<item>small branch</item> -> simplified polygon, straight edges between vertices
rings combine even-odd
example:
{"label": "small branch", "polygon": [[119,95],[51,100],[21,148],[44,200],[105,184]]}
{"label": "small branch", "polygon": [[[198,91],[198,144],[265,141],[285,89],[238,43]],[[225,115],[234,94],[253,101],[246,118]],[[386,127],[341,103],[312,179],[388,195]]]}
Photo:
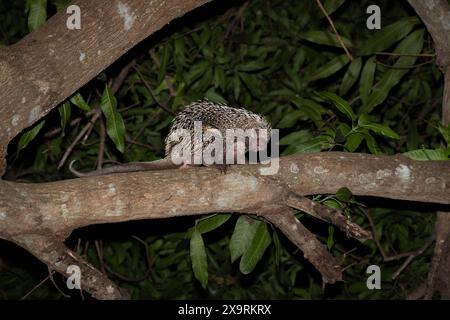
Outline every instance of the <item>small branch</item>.
{"label": "small branch", "polygon": [[130,69],[134,67],[136,63],[136,60],[134,59],[132,60],[122,68],[119,74],[115,79],[114,83],[111,87],[111,91],[115,94],[120,88],[128,75]]}
{"label": "small branch", "polygon": [[33,292],[42,285],[50,278],[51,274],[55,273],[55,271],[51,271],[47,277],[45,278],[39,283],[35,286],[26,294],[24,296],[20,298],[20,300],[24,300]]}
{"label": "small branch", "polygon": [[409,264],[413,259],[423,254],[428,247],[433,243],[435,237],[431,237],[422,247],[415,251],[408,252],[410,253],[409,254],[407,258],[399,269],[393,274],[392,279],[396,279],[399,275]]}
{"label": "small branch", "polygon": [[330,208],[326,206],[316,202],[304,197],[300,197],[290,193],[286,200],[287,205],[292,207],[303,211],[315,217],[324,221],[332,223],[338,227],[338,228],[346,233],[346,235],[354,238],[362,242],[372,238],[371,233],[363,229],[358,225],[352,222],[342,214],[340,210]]}
{"label": "small branch", "polygon": [[136,67],[133,67],[133,68],[136,72],[140,78],[146,88],[149,92],[153,99],[163,110],[172,115],[176,114],[165,105],[159,102],[156,98],[153,92],[153,91],[148,83]]}
{"label": "small branch", "polygon": [[105,148],[106,132],[106,128],[104,122],[102,118],[100,118],[100,137],[99,150],[97,160],[97,170],[101,170],[103,165],[104,153]]}
{"label": "small branch", "polygon": [[376,227],[369,213],[365,209],[361,209],[367,218],[371,227],[373,234],[373,238],[375,242],[377,247],[382,255],[384,261],[387,262],[398,260],[407,257],[407,258],[399,269],[393,274],[392,279],[396,279],[401,272],[407,267],[412,260],[418,256],[423,254],[423,253],[431,244],[434,240],[434,237],[431,237],[422,247],[417,250],[402,253],[394,255],[388,255],[384,250],[376,234]]}
{"label": "small branch", "polygon": [[70,298],[70,296],[64,293],[59,287],[56,283],[53,277],[53,272],[54,274],[53,270],[51,270],[48,266],[49,275],[50,279],[54,286],[60,293],[60,294],[66,298]]}
{"label": "small branch", "polygon": [[322,243],[307,229],[300,222],[295,216],[292,209],[280,206],[276,206],[272,207],[266,207],[257,211],[257,213],[269,221],[281,230],[296,246],[302,250],[304,257],[310,261],[320,272],[324,283],[334,283],[337,281],[342,281],[342,270],[338,263],[335,259]]}
{"label": "small branch", "polygon": [[393,56],[404,56],[421,57],[430,57],[435,58],[436,56],[436,54],[413,54],[403,53],[385,52],[375,52],[376,55]]}
{"label": "small branch", "polygon": [[148,246],[146,242],[139,238],[135,236],[131,236],[133,238],[139,242],[144,245],[145,249],[146,257],[147,269],[144,275],[138,278],[133,278],[126,276],[120,274],[116,272],[110,267],[108,265],[104,265],[104,266],[108,272],[109,273],[120,279],[124,281],[131,282],[139,282],[144,280],[148,278],[148,277],[151,272],[151,267],[150,258],[148,252]]}
{"label": "small branch", "polygon": [[86,261],[75,253],[66,248],[61,239],[55,238],[55,235],[49,234],[45,236],[36,234],[32,235],[26,235],[22,236],[28,241],[28,246],[25,246],[26,249],[36,256],[42,261],[47,264],[48,268],[55,270],[63,275],[67,276],[66,271],[70,265],[75,265],[79,267],[81,272],[83,289],[88,291],[92,294],[94,298],[101,299],[124,299],[128,298],[128,294],[118,287],[102,273],[96,269]]}
{"label": "small branch", "polygon": [[353,57],[350,52],[345,45],[340,36],[332,20],[327,13],[326,10],[320,0],[316,0],[317,5],[318,5],[322,12],[325,16],[330,24],[341,46],[344,50],[346,54],[350,60],[353,60]]}
{"label": "small branch", "polygon": [[[173,78],[171,77],[166,73],[165,78],[165,82],[166,80],[169,91],[171,97],[176,97],[176,91],[173,86]],[[157,67],[160,68],[161,66],[161,64],[158,58],[153,49],[149,49],[149,54],[152,59]]]}
{"label": "small branch", "polygon": [[91,129],[100,116],[101,115],[101,111],[98,107],[96,113],[92,116],[91,120],[85,126],[78,134],[74,140],[67,149],[64,154],[59,163],[57,168],[60,169],[65,163],[67,159],[73,150],[74,148],[83,138]]}

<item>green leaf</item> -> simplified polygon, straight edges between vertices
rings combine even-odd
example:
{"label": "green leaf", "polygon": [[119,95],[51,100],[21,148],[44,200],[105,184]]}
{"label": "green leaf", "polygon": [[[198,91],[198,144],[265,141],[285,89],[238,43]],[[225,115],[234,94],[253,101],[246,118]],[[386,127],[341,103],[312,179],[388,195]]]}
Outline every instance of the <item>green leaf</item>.
{"label": "green leaf", "polygon": [[214,75],[214,83],[216,88],[218,87],[223,91],[227,90],[226,89],[226,82],[225,73],[222,67],[219,66],[214,69],[215,70]]}
{"label": "green leaf", "polygon": [[43,120],[31,129],[23,133],[20,138],[18,144],[18,151],[19,151],[25,148],[37,135],[44,125],[45,124],[45,120]]}
{"label": "green leaf", "polygon": [[336,198],[341,201],[344,202],[349,202],[352,198],[352,192],[347,188],[345,187],[341,187],[336,193]]}
{"label": "green leaf", "polygon": [[[305,32],[299,34],[300,39],[301,38],[317,44],[324,45],[334,46],[337,47],[341,47],[341,45],[335,33],[334,32],[319,30],[313,30]],[[352,47],[353,45],[351,41],[341,35],[341,38],[346,47]]]}
{"label": "green leaf", "polygon": [[47,16],[47,0],[29,0],[27,4],[28,4],[28,27],[30,32],[34,31],[35,30],[40,26],[45,23]]}
{"label": "green leaf", "polygon": [[108,135],[115,144],[116,148],[123,153],[125,146],[125,128],[123,120],[121,115],[117,110],[117,102],[109,87],[106,85],[103,93],[101,99],[101,107],[102,111],[106,118],[106,126]]}
{"label": "green leaf", "polygon": [[284,115],[283,117],[277,125],[277,127],[281,129],[284,128],[289,128],[293,127],[304,114],[302,111],[295,110],[297,111],[292,111]]}
{"label": "green leaf", "polygon": [[72,103],[80,109],[84,111],[91,111],[92,109],[87,103],[84,99],[80,93],[76,93],[70,100],[71,104]]}
{"label": "green leaf", "polygon": [[272,241],[266,225],[263,221],[256,221],[257,227],[254,236],[251,241],[249,246],[243,255],[240,261],[240,271],[244,274],[248,274],[252,272],[258,263],[261,259],[265,251]]}
{"label": "green leaf", "polygon": [[274,244],[275,252],[275,264],[277,267],[278,268],[280,266],[281,262],[281,244],[277,233],[275,229],[273,229],[272,236]]}
{"label": "green leaf", "polygon": [[190,255],[193,269],[195,277],[201,284],[204,289],[206,289],[208,281],[208,277],[207,258],[206,251],[202,237],[200,233],[196,228],[192,234],[190,242]]}
{"label": "green leaf", "polygon": [[241,216],[237,220],[233,234],[231,237],[229,245],[232,263],[244,254],[247,250],[256,232],[258,225],[258,220],[245,216]]}
{"label": "green leaf", "polygon": [[336,200],[331,198],[324,201],[321,203],[331,208],[336,209],[340,209],[342,208],[342,204],[337,201]]}
{"label": "green leaf", "polygon": [[378,155],[376,154],[381,154],[383,153],[376,142],[376,141],[367,131],[364,135],[365,140],[370,152],[373,154]]}
{"label": "green leaf", "polygon": [[349,152],[354,152],[360,145],[364,138],[364,135],[358,132],[351,132],[346,138],[345,149]]}
{"label": "green leaf", "polygon": [[420,149],[418,150],[414,150],[403,153],[403,155],[404,155],[414,160],[426,161],[429,160],[449,160],[449,155],[447,150],[443,149],[438,149],[434,150],[430,149]]}
{"label": "green leaf", "polygon": [[211,231],[218,228],[219,227],[225,223],[231,216],[231,214],[215,214],[199,220],[198,220],[196,224],[195,229],[201,234],[203,234]]}
{"label": "green leaf", "polygon": [[[363,112],[369,113],[378,105],[384,102],[392,88],[397,85],[403,76],[410,70],[409,68],[414,64],[417,59],[417,56],[401,56],[394,65],[393,68],[386,71],[378,84],[373,89],[372,93],[368,99],[367,104],[360,110]],[[406,54],[410,54],[412,55],[420,53],[422,49],[424,40],[424,29],[420,29],[412,33],[399,44],[394,53]]]}
{"label": "green leaf", "polygon": [[167,44],[166,43],[163,47],[162,51],[162,55],[160,59],[160,67],[158,73],[158,79],[157,81],[158,85],[163,81],[167,72],[167,68],[169,57],[169,45]]}
{"label": "green leaf", "polygon": [[212,89],[209,89],[205,94],[205,98],[213,102],[219,103],[226,104],[228,103],[226,99],[222,96],[216,92]]}
{"label": "green leaf", "polygon": [[415,150],[419,148],[419,135],[417,127],[417,122],[409,117],[408,121],[408,125],[407,144],[407,149],[410,150]]}
{"label": "green leaf", "polygon": [[334,245],[334,227],[330,225],[328,228],[328,232],[327,245],[328,250],[332,250],[331,249]]}
{"label": "green leaf", "polygon": [[447,144],[448,146],[450,143],[450,124],[446,127],[441,124],[439,124],[438,127],[439,132],[440,132]]}
{"label": "green leaf", "polygon": [[288,145],[296,143],[301,143],[306,141],[312,138],[312,135],[309,130],[303,130],[299,131],[293,132],[287,135],[280,139],[279,144],[280,145]]}
{"label": "green leaf", "polygon": [[400,139],[399,135],[391,129],[388,127],[381,124],[375,123],[370,121],[368,115],[363,113],[364,114],[361,114],[358,120],[358,124],[359,126],[367,129],[379,134],[389,137],[393,139]]}
{"label": "green leaf", "polygon": [[267,66],[264,62],[256,60],[237,66],[239,67],[236,68],[240,71],[245,72],[252,72],[261,70],[267,68]]}
{"label": "green leaf", "polygon": [[323,5],[328,15],[330,15],[340,7],[345,1],[346,0],[325,0],[324,2],[323,0]]}
{"label": "green leaf", "polygon": [[326,113],[327,112],[326,108],[325,108],[319,104],[309,99],[302,98],[297,96],[295,96],[290,99],[291,103],[292,102],[309,118],[315,123],[317,127],[320,127],[322,123],[322,114]]}
{"label": "green leaf", "polygon": [[341,55],[333,59],[329,62],[323,66],[318,69],[309,79],[310,81],[314,81],[319,79],[326,78],[332,75],[343,68],[346,65],[350,62],[349,58],[345,55]]}
{"label": "green leaf", "polygon": [[238,76],[234,76],[232,82],[234,97],[237,102],[238,100],[240,95],[241,87],[241,82]]}
{"label": "green leaf", "polygon": [[397,42],[405,37],[411,32],[415,25],[419,24],[420,22],[417,17],[409,17],[397,21],[389,25],[385,26],[380,30],[376,32],[374,36],[367,41],[364,42],[364,46],[359,52],[360,55],[368,55],[388,49],[390,47]]}
{"label": "green leaf", "polygon": [[350,88],[354,85],[357,80],[358,79],[362,64],[362,60],[360,57],[353,60],[344,76],[339,89],[339,95],[343,96],[347,93]]}
{"label": "green leaf", "polygon": [[361,102],[362,100],[363,105],[367,105],[368,98],[372,90],[375,73],[376,69],[375,56],[371,56],[366,62],[362,70],[360,80],[360,89],[359,87]]}
{"label": "green leaf", "polygon": [[340,97],[333,93],[329,92],[316,92],[317,95],[321,98],[327,101],[331,102],[336,106],[339,111],[346,115],[349,119],[353,121],[356,117],[349,103]]}
{"label": "green leaf", "polygon": [[283,153],[283,155],[292,154],[301,154],[305,153],[318,152],[327,149],[329,149],[334,146],[334,141],[333,137],[328,136],[324,135],[321,135],[299,144],[293,145],[288,148]]}
{"label": "green leaf", "polygon": [[185,80],[186,84],[191,85],[198,79],[208,70],[210,69],[210,66],[208,61],[201,61],[191,67],[189,71],[187,72],[185,76]]}
{"label": "green leaf", "polygon": [[58,109],[60,116],[61,123],[61,127],[64,132],[66,125],[70,119],[71,115],[71,108],[70,103],[71,102],[67,101],[61,105]]}
{"label": "green leaf", "polygon": [[252,74],[243,73],[239,73],[239,77],[243,80],[242,81],[247,87],[251,92],[253,95],[257,96],[261,95],[260,85],[261,87],[261,85],[256,76]]}

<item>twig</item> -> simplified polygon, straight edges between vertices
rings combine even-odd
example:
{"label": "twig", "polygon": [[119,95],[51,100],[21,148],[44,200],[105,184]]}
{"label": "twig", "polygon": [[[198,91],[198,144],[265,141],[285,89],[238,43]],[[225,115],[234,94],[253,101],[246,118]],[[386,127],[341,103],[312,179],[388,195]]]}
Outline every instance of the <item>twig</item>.
{"label": "twig", "polygon": [[[81,130],[75,139],[65,152],[59,163],[57,168],[59,169],[63,166],[71,152],[72,152],[74,148],[83,138],[83,136],[86,140],[94,126],[95,123],[100,116],[101,112],[100,108],[96,108],[92,117],[88,124]],[[118,90],[122,84],[126,77],[129,71],[135,64],[135,60],[133,60],[124,67],[116,78],[111,88],[112,93],[115,94]],[[102,145],[100,145],[99,157],[97,162],[97,166],[101,165],[103,161],[104,145],[102,151]],[[100,142],[102,144],[102,138]]]}
{"label": "twig", "polygon": [[130,139],[126,139],[126,142],[132,144],[147,148],[148,149],[152,151],[155,151],[156,149],[150,145],[143,143],[141,143],[137,141]]}
{"label": "twig", "polygon": [[[146,257],[147,269],[145,273],[142,277],[136,278],[134,278],[122,275],[116,272],[110,267],[106,264],[104,264],[104,269],[105,269],[111,274],[124,281],[131,282],[139,282],[144,280],[148,278],[149,274],[152,272],[151,265],[152,265],[148,252],[148,246],[146,242],[134,235],[131,237],[143,244],[145,248]],[[103,264],[102,267],[103,269]]]}
{"label": "twig", "polygon": [[147,277],[151,272],[152,274],[152,276],[155,277],[155,276],[153,273],[153,269],[151,268],[153,264],[152,260],[150,259],[149,252],[148,244],[145,241],[134,235],[132,235],[132,237],[143,245],[145,249],[146,257],[147,268],[146,275]]}
{"label": "twig", "polygon": [[341,211],[336,209],[332,209],[326,206],[311,200],[305,197],[301,197],[294,194],[287,195],[286,201],[287,205],[292,207],[303,211],[317,218],[327,222],[331,222],[348,235],[362,242],[368,239],[372,238],[371,234],[362,228],[358,225],[352,222],[347,218],[343,215]]}
{"label": "twig", "polygon": [[224,34],[224,38],[227,39],[231,31],[237,23],[239,18],[241,25],[241,30],[243,26],[243,14],[249,3],[250,2],[245,2],[238,10],[232,22],[228,25],[227,29]]}
{"label": "twig", "polygon": [[321,242],[317,239],[315,235],[305,228],[295,216],[292,208],[281,206],[266,206],[260,209],[255,209],[255,212],[269,221],[278,228],[302,251],[304,255],[320,272],[324,283],[334,283],[342,280],[342,270],[335,258],[331,254]]}
{"label": "twig", "polygon": [[168,107],[164,105],[157,100],[153,92],[153,91],[148,83],[136,67],[133,67],[133,68],[136,72],[140,78],[146,88],[149,92],[155,102],[163,109],[168,113],[174,115],[174,112],[171,110],[167,108]]}
{"label": "twig", "polygon": [[405,56],[422,57],[436,57],[436,54],[414,54],[402,53],[384,52],[375,52],[376,55],[394,56]]}
{"label": "twig", "polygon": [[332,20],[327,13],[320,0],[316,0],[316,2],[319,7],[329,22],[341,46],[344,50],[346,54],[350,60],[353,60],[353,57],[345,45],[338,32]]}
{"label": "twig", "polygon": [[425,250],[433,243],[434,239],[434,237],[431,237],[421,248],[415,251],[413,251],[409,252],[409,255],[400,268],[393,274],[392,279],[396,279],[401,272],[406,268],[413,259],[420,255],[422,255]]}
{"label": "twig", "polygon": [[102,118],[100,118],[100,139],[99,150],[97,160],[97,168],[98,170],[102,169],[104,157],[105,144],[106,136],[106,128],[104,122]]}
{"label": "twig", "polygon": [[51,281],[55,287],[60,293],[62,295],[66,298],[70,298],[70,295],[65,294],[59,287],[54,280],[53,275],[54,272],[50,269],[51,268],[47,266],[49,272],[49,276]]}
{"label": "twig", "polygon": [[34,287],[25,295],[19,300],[23,300],[25,299],[33,292],[44,283],[50,278],[50,274],[52,274],[56,271],[51,271],[51,273],[44,279]]}
{"label": "twig", "polygon": [[405,66],[393,66],[386,64],[383,63],[379,61],[375,60],[375,63],[384,67],[391,69],[401,70],[404,69],[411,69],[415,68],[432,63],[435,60],[430,60],[425,62],[413,65]]}
{"label": "twig", "polygon": [[104,273],[105,273],[105,267],[103,259],[103,254],[102,245],[101,241],[97,240],[94,240],[94,244],[96,249],[98,259],[99,259],[100,266],[100,270]]}
{"label": "twig", "polygon": [[398,276],[407,266],[414,258],[422,254],[434,240],[434,235],[426,242],[424,246],[423,246],[417,250],[402,253],[393,255],[388,255],[384,250],[376,234],[376,228],[372,218],[369,214],[365,209],[361,208],[362,212],[364,213],[368,220],[372,230],[373,234],[373,238],[385,262],[388,262],[401,259],[407,257],[407,258],[399,269],[393,274],[392,279],[396,279]]}
{"label": "twig", "polygon": [[448,241],[449,236],[450,222],[448,217],[449,213],[447,212],[441,212],[437,212],[437,217],[435,225],[435,229],[434,233],[436,240],[433,257],[431,263],[431,267],[427,277],[426,286],[426,291],[424,297],[427,300],[431,299],[436,289],[436,277],[439,277],[439,270],[442,263],[443,257],[446,253],[445,248]]}
{"label": "twig", "polygon": [[115,79],[114,83],[111,87],[111,90],[114,95],[119,89],[125,80],[131,68],[135,66],[136,62],[135,58],[128,63],[128,64],[123,67],[119,74]]}
{"label": "twig", "polygon": [[101,110],[97,107],[96,112],[88,123],[78,134],[77,136],[65,152],[59,163],[57,168],[59,169],[63,166],[67,159],[70,154],[74,148],[85,135],[94,125],[97,120],[100,116],[101,114]]}
{"label": "twig", "polygon": [[[171,97],[176,97],[176,92],[173,86],[173,79],[167,73],[165,76],[165,80],[167,83],[167,84],[169,91]],[[150,56],[153,60],[157,67],[160,68],[161,66],[161,64],[158,58],[153,49],[150,49],[149,52]]]}

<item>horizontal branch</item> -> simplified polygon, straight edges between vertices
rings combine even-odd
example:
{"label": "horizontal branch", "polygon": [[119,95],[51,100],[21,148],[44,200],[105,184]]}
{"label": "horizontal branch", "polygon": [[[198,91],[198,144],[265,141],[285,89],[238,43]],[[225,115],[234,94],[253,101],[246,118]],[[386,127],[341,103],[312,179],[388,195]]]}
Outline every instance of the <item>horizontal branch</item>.
{"label": "horizontal branch", "polygon": [[[61,243],[75,229],[92,224],[118,222],[141,219],[152,219],[225,212],[260,215],[275,225],[295,244],[303,251],[304,255],[321,273],[325,283],[333,283],[342,279],[342,269],[321,243],[293,216],[292,209],[296,208],[335,225],[352,237],[362,241],[371,237],[370,233],[348,220],[338,211],[334,211],[301,197],[306,195],[334,193],[342,187],[347,187],[356,195],[371,196],[446,204],[450,204],[450,161],[414,161],[402,156],[380,156],[335,152],[287,156],[279,159],[279,169],[274,175],[261,175],[267,165],[237,165],[230,168],[227,174],[222,174],[214,168],[200,167],[193,168],[117,174],[35,184],[0,181],[0,237],[12,241],[34,253],[50,267],[61,272],[60,260],[48,261],[47,250],[40,251],[31,247],[30,237],[47,239],[41,243]],[[105,286],[99,287],[91,283],[87,285],[100,297],[107,297],[108,291],[123,296],[117,289],[106,291]],[[106,277],[98,278],[102,275],[96,272],[93,276],[111,289],[111,285]]]}
{"label": "horizontal branch", "polygon": [[280,196],[287,192],[299,195],[332,194],[342,187],[347,187],[356,195],[444,204],[450,204],[450,161],[414,161],[402,156],[378,156],[363,154],[331,152],[299,155],[280,158],[280,167],[277,174],[270,176],[260,176],[261,165],[235,165],[224,175],[213,168],[197,168],[169,170],[118,174],[35,184],[0,181],[0,237],[19,232],[30,232],[40,229],[57,234],[66,235],[76,228],[91,224],[142,219],[154,219],[215,212],[233,212],[252,213],[253,209],[280,202]]}

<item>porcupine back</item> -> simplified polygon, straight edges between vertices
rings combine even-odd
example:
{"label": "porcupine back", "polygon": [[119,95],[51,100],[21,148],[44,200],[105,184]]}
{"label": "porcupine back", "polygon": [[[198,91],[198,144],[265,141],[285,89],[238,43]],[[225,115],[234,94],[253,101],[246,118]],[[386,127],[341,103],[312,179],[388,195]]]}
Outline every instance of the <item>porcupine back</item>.
{"label": "porcupine back", "polygon": [[173,134],[179,129],[188,130],[191,134],[191,150],[194,151],[194,145],[202,146],[203,149],[208,142],[207,140],[196,144],[194,141],[194,121],[201,121],[203,132],[210,128],[219,130],[224,138],[226,129],[267,129],[270,137],[271,127],[264,117],[245,109],[230,107],[224,104],[215,103],[207,100],[195,102],[188,105],[179,112],[174,119],[169,133],[165,141],[165,151],[166,157],[170,157],[173,147],[178,144],[187,143]]}

